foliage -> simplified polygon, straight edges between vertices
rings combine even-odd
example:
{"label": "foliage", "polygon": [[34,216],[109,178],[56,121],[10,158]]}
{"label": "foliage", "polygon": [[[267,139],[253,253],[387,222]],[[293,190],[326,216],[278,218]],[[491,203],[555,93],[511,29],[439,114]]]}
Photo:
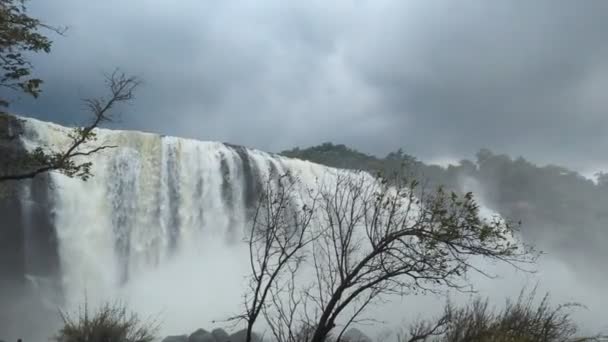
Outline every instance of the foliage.
{"label": "foliage", "polygon": [[[33,66],[26,56],[30,53],[50,52],[52,43],[50,39],[39,31],[44,30],[62,34],[64,30],[46,25],[38,19],[28,16],[25,4],[27,0],[0,0],[0,86],[17,91],[23,92],[37,98],[41,91],[42,80],[31,76]],[[7,99],[0,98],[0,107],[6,107],[9,103]]]}
{"label": "foliage", "polygon": [[135,313],[129,312],[124,304],[116,303],[112,304],[106,303],[94,312],[90,312],[86,301],[83,309],[82,307],[75,318],[64,312],[61,312],[61,317],[63,321],[63,325],[55,339],[58,342],[150,342],[154,341],[157,328],[155,323],[142,321]]}
{"label": "foliage", "polygon": [[448,302],[442,315],[436,320],[420,322],[411,326],[407,333],[401,334],[398,338],[399,342],[531,342],[563,342],[606,341],[603,336],[579,337],[579,328],[572,318],[572,309],[581,306],[574,303],[569,303],[556,306],[551,306],[548,293],[536,305],[535,300],[535,290],[526,295],[523,290],[516,301],[507,300],[504,308],[498,311],[490,309],[488,300],[477,298],[467,305],[459,308]]}
{"label": "foliage", "polygon": [[[0,169],[0,182],[28,179],[50,171],[58,171],[70,177],[76,177],[86,180],[91,176],[91,162],[82,160],[82,158],[114,146],[102,145],[86,149],[85,145],[96,140],[95,129],[102,123],[111,119],[111,111],[118,103],[131,101],[134,90],[141,82],[137,79],[116,71],[105,78],[111,95],[106,98],[94,98],[83,100],[93,117],[90,123],[84,127],[76,128],[69,134],[70,143],[63,151],[53,151],[46,147],[40,147],[29,153],[22,154],[18,160],[11,160],[9,165]],[[20,91],[37,98],[41,91],[42,80],[31,76],[33,67],[27,56],[31,53],[50,53],[52,42],[42,31],[64,34],[65,29],[50,26],[27,14],[26,0],[0,0],[0,86],[16,91]],[[0,98],[0,107],[6,107],[9,103],[8,99]]]}
{"label": "foliage", "polygon": [[320,145],[304,149],[295,148],[291,150],[281,152],[282,155],[289,157],[313,161],[321,164],[339,168],[352,169],[363,169],[368,170],[378,168],[381,161],[375,157],[365,154],[349,148],[341,144],[336,145],[327,142]]}
{"label": "foliage", "polygon": [[[535,261],[536,253],[513,240],[513,232],[517,227],[504,220],[482,218],[471,193],[462,196],[442,190],[427,192],[423,189],[416,191],[419,185],[416,181],[375,179],[364,173],[345,173],[338,170],[330,182],[318,184],[311,196],[311,206],[288,208],[280,198],[292,198],[287,194],[272,200],[262,197],[261,207],[269,214],[261,236],[280,237],[258,239],[253,233],[249,239],[250,249],[258,252],[251,257],[253,274],[251,290],[247,297],[253,297],[276,338],[281,341],[299,342],[303,331],[309,341],[322,342],[333,334],[339,341],[350,325],[365,319],[364,314],[367,307],[392,295],[404,296],[424,292],[440,292],[449,288],[465,292],[472,288],[465,277],[469,271],[477,271],[491,277],[473,265],[472,256],[508,263],[516,267]],[[285,225],[284,222],[299,222],[298,218],[306,218],[305,222],[314,221],[314,229],[305,229],[308,225]],[[300,280],[301,264],[306,265],[313,275]],[[281,211],[294,216],[292,220],[273,214]],[[256,323],[257,315],[246,316],[250,326]],[[259,289],[268,289],[268,297],[258,296]],[[270,270],[267,277],[259,276],[265,268]],[[277,251],[269,254],[277,258],[258,257],[269,255],[266,251]],[[294,267],[280,267],[282,261]],[[286,262],[291,255],[293,263]]]}
{"label": "foliage", "polygon": [[533,262],[536,258],[530,249],[512,241],[514,227],[508,222],[497,219],[484,219],[479,216],[479,208],[470,192],[462,196],[439,189],[428,193],[423,189],[416,191],[419,184],[415,181],[395,179],[370,182],[369,177],[346,175],[338,178],[337,182],[322,190],[320,204],[323,225],[321,236],[313,242],[313,262],[316,279],[312,289],[304,293],[314,304],[314,311],[319,313],[315,323],[316,330],[311,341],[323,341],[342,318],[346,323],[338,335],[338,340],[351,323],[358,321],[368,306],[391,295],[409,295],[424,292],[440,292],[446,288],[468,291],[470,284],[466,280],[466,275],[470,270],[485,273],[475,267],[471,261],[472,256],[505,262],[517,267],[521,263]]}
{"label": "foliage", "polygon": [[[326,143],[319,146],[303,149],[296,148],[282,153],[287,156],[308,160],[330,166],[337,166],[391,175],[400,166],[405,165],[411,173],[432,189],[443,185],[447,190],[462,194],[473,190],[478,197],[482,197],[485,205],[495,210],[503,216],[520,220],[525,223],[524,237],[545,251],[555,253],[581,272],[596,269],[589,266],[588,262],[597,262],[599,268],[601,262],[608,257],[608,250],[604,247],[608,239],[601,233],[608,224],[608,188],[605,174],[599,172],[597,184],[575,172],[559,166],[552,165],[538,166],[521,157],[513,158],[503,154],[497,154],[485,149],[480,150],[475,160],[463,160],[456,164],[445,167],[426,164],[401,151],[393,152],[382,158],[366,155],[344,146]],[[598,257],[588,259],[586,251],[593,251]]]}
{"label": "foliage", "polygon": [[140,82],[136,77],[128,76],[117,70],[113,73],[106,76],[106,84],[110,92],[109,97],[86,99],[85,103],[92,117],[91,121],[87,126],[74,128],[68,135],[70,142],[64,149],[59,151],[51,150],[47,147],[38,147],[34,151],[20,155],[18,160],[13,161],[13,170],[5,170],[0,173],[0,183],[7,181],[29,179],[50,171],[58,171],[69,177],[77,177],[85,181],[92,176],[91,170],[92,162],[81,159],[106,149],[114,148],[115,146],[103,144],[91,147],[86,146],[96,141],[97,137],[95,130],[103,123],[112,119],[112,111],[115,106],[123,102],[130,102],[134,97],[134,90],[139,86]]}

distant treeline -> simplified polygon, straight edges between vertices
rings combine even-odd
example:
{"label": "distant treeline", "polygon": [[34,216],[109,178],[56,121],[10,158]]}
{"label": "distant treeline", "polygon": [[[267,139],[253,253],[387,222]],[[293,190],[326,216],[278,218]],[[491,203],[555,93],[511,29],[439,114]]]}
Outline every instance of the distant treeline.
{"label": "distant treeline", "polygon": [[450,190],[458,192],[472,191],[490,207],[509,219],[522,222],[522,231],[525,237],[545,251],[556,254],[579,270],[591,270],[608,260],[608,185],[608,175],[600,172],[596,183],[573,171],[556,165],[539,166],[521,157],[513,158],[504,154],[496,154],[486,149],[479,150],[475,160],[462,160],[456,165],[442,166],[425,164],[400,149],[382,158],[362,153],[341,144],[324,143],[310,148],[296,148],[280,153],[285,156],[307,160],[329,166],[390,174],[404,168],[420,180],[427,182],[427,188],[441,185]]}

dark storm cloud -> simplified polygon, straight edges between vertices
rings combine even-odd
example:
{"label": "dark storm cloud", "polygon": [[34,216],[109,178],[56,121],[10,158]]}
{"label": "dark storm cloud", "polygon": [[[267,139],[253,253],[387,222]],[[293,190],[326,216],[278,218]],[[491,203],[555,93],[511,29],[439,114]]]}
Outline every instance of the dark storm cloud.
{"label": "dark storm cloud", "polygon": [[[594,146],[606,146],[605,130],[608,116],[602,114],[607,104],[597,92],[606,81],[606,45],[601,33],[608,3],[602,2],[480,2],[465,1],[456,6],[429,6],[423,17],[432,20],[433,24],[411,26],[395,19],[398,30],[411,32],[387,38],[382,51],[390,52],[362,62],[367,79],[386,94],[385,101],[394,110],[417,140],[411,141],[426,154],[441,151],[448,154],[460,154],[464,151],[471,152],[483,145],[499,150],[531,156],[544,161],[579,162],[578,154]],[[601,158],[600,154],[589,157]]]}
{"label": "dark storm cloud", "polygon": [[602,166],[608,143],[608,97],[604,96],[608,83],[607,3],[603,1],[426,1],[215,1],[117,1],[91,2],[60,0],[51,2],[31,1],[32,12],[49,22],[71,26],[67,37],[57,38],[52,55],[35,57],[38,73],[47,80],[44,97],[36,102],[23,100],[13,105],[15,110],[62,123],[78,122],[79,98],[100,93],[100,73],[118,66],[146,80],[134,105],[126,110],[119,127],[147,130],[174,135],[233,142],[270,150],[313,144],[328,140],[349,144],[368,152],[383,153],[401,147],[422,158],[470,157],[482,146],[540,161],[562,163],[581,170]]}

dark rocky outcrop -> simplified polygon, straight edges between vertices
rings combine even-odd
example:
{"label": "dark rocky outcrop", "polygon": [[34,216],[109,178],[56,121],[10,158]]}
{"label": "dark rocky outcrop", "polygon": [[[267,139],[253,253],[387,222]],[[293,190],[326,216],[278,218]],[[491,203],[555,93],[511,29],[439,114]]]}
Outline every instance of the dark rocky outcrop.
{"label": "dark rocky outcrop", "polygon": [[249,152],[245,147],[229,144],[223,144],[233,150],[240,157],[244,181],[244,192],[245,204],[247,208],[254,208],[258,198],[259,192],[262,187],[262,181],[259,170],[254,162],[250,159]]}
{"label": "dark rocky outcrop", "polygon": [[[230,336],[230,342],[245,342],[246,340],[247,332],[246,328],[241,330],[235,333]],[[252,335],[251,341],[254,342],[262,342],[262,337],[254,332]]]}
{"label": "dark rocky outcrop", "polygon": [[[36,334],[47,329],[48,316],[57,314],[54,309],[49,309],[43,303],[42,295],[52,303],[59,299],[61,295],[59,288],[59,261],[57,237],[53,220],[53,212],[48,175],[41,175],[31,180],[0,182],[0,302],[3,306],[0,310],[0,331],[8,336],[20,336],[27,340],[36,339]],[[14,116],[0,113],[0,174],[5,175],[21,172],[28,161],[26,149],[19,138],[25,133],[24,121]]]}
{"label": "dark rocky outcrop", "polygon": [[[204,329],[198,329],[189,336],[187,335],[178,335],[168,336],[163,339],[162,342],[245,342],[246,338],[246,329],[239,330],[231,335],[221,328],[217,328],[210,332]],[[261,336],[254,332],[252,338],[252,342],[262,342],[263,340]]]}
{"label": "dark rocky outcrop", "polygon": [[[25,239],[23,227],[24,226],[21,201],[16,200],[20,193],[20,184],[11,181],[0,183],[0,261],[0,302],[7,303],[9,299],[15,295],[14,291],[25,288]],[[15,166],[25,151],[18,139],[23,130],[20,121],[14,117],[4,114],[0,114],[0,174],[10,174],[14,172]],[[0,316],[0,321],[4,318]]]}
{"label": "dark rocky outcrop", "polygon": [[204,329],[199,329],[194,332],[188,337],[188,342],[216,342],[215,337],[209,332]]}
{"label": "dark rocky outcrop", "polygon": [[169,203],[169,218],[168,227],[171,227],[169,231],[169,246],[172,253],[176,252],[178,247],[177,245],[179,238],[180,219],[178,213],[181,204],[179,195],[180,189],[180,184],[176,177],[179,173],[180,164],[179,166],[178,150],[171,146],[167,146],[166,164],[165,166],[167,175],[167,183]]}
{"label": "dark rocky outcrop", "polygon": [[[58,242],[53,220],[53,209],[50,179],[49,174],[41,174],[32,179],[4,182],[0,183],[0,250],[0,260],[4,260],[0,268],[0,279],[4,278],[7,273],[12,273],[21,279],[27,274],[35,277],[48,279],[58,277],[59,269]],[[14,174],[30,170],[28,154],[20,139],[26,132],[23,119],[7,114],[0,114],[0,175]],[[14,267],[6,272],[2,267]],[[7,256],[7,252],[13,255]]]}
{"label": "dark rocky outcrop", "polygon": [[215,328],[211,333],[214,337],[216,341],[217,342],[231,342],[230,337],[230,336],[225,330],[220,328]]}
{"label": "dark rocky outcrop", "polygon": [[163,339],[162,342],[188,342],[188,335],[175,335],[171,336],[168,336]]}
{"label": "dark rocky outcrop", "polygon": [[346,331],[342,337],[342,340],[346,342],[372,342],[372,339],[366,335],[358,329],[354,328],[351,328]]}

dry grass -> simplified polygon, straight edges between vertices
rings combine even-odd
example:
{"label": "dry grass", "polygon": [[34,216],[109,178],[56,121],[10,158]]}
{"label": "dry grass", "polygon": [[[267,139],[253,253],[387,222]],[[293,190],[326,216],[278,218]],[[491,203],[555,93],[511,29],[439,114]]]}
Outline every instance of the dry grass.
{"label": "dry grass", "polygon": [[155,321],[145,321],[140,319],[137,314],[128,311],[125,305],[121,303],[106,303],[91,313],[85,300],[85,305],[78,312],[75,317],[65,312],[60,313],[63,322],[63,326],[55,338],[56,342],[151,342],[155,339],[158,326]]}
{"label": "dry grass", "polygon": [[434,321],[424,321],[411,326],[407,334],[402,334],[399,338],[400,342],[495,342],[573,342],[596,341],[608,341],[604,336],[597,335],[588,337],[581,337],[579,328],[572,318],[572,310],[582,306],[575,303],[568,303],[556,306],[550,305],[549,296],[545,295],[539,302],[535,300],[536,291],[532,290],[528,295],[523,290],[516,301],[508,300],[502,310],[497,311],[489,307],[488,301],[480,298],[476,299],[465,307],[457,308],[449,303],[445,307],[443,315]]}

